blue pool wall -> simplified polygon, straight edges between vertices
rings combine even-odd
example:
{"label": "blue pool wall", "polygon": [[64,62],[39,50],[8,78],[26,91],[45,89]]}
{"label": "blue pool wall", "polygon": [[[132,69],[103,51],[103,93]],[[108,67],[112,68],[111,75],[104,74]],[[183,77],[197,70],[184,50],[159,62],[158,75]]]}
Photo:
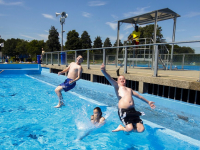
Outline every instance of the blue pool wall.
{"label": "blue pool wall", "polygon": [[[0,64],[0,71],[2,75],[3,74],[41,74],[42,69],[41,66],[42,65],[36,64]],[[3,70],[5,71],[1,72]]]}
{"label": "blue pool wall", "polygon": [[[159,108],[160,106],[171,110],[177,113],[177,115],[182,115],[188,117],[192,116],[196,117],[200,117],[200,105],[194,104],[189,103],[172,99],[162,97],[148,94],[142,94],[138,92],[141,95],[147,99],[147,100],[155,102],[156,107]],[[104,93],[104,92],[109,93],[115,96],[114,88],[112,86],[88,81],[81,79],[76,83],[78,84],[82,87],[84,87],[88,88],[92,90],[98,91]],[[149,105],[137,98],[133,96],[134,100],[136,105],[141,105],[141,104],[147,107],[149,107]],[[117,108],[117,103],[116,106]]]}

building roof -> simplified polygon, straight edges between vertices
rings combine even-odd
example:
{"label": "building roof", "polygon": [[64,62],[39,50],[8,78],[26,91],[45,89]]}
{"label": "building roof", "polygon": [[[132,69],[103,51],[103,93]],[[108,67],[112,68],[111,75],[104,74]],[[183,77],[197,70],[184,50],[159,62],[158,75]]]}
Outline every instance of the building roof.
{"label": "building roof", "polygon": [[165,9],[156,10],[151,12],[140,15],[133,17],[121,20],[120,20],[117,22],[129,23],[142,25],[152,23],[156,22],[155,21],[155,12],[157,11],[157,21],[161,21],[174,18],[175,17],[179,17],[181,16],[168,8],[163,8]]}

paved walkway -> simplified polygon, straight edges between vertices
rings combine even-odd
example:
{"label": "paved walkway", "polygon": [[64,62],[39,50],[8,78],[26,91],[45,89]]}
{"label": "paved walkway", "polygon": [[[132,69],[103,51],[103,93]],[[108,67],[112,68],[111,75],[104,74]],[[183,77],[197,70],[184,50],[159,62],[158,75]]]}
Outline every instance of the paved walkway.
{"label": "paved walkway", "polygon": [[[184,70],[158,70],[158,77],[153,77],[154,71],[148,68],[137,68],[139,67],[131,68],[127,67],[127,74],[124,74],[124,67],[120,68],[120,74],[125,76],[127,80],[139,81],[139,82],[155,84],[168,86],[194,90],[200,91],[200,82],[198,82],[200,75],[200,71]],[[90,69],[87,69],[87,65],[82,65],[83,69],[83,73],[84,73],[103,76],[100,69],[100,65],[90,65]],[[106,69],[109,74],[114,78],[117,78],[116,70],[120,67],[117,68],[113,65],[106,65]],[[54,64],[55,65],[42,65],[42,67],[54,68],[55,69],[63,70],[67,66],[63,65],[59,66]]]}

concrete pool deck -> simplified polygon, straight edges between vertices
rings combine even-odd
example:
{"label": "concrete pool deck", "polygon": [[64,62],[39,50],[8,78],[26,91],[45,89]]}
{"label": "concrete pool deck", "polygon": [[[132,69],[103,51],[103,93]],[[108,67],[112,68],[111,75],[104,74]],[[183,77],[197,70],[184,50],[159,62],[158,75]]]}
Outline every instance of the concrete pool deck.
{"label": "concrete pool deck", "polygon": [[[198,82],[200,74],[200,71],[186,70],[158,70],[158,77],[153,77],[153,70],[146,68],[139,67],[131,68],[127,67],[127,72],[126,74],[122,73],[125,72],[123,66],[120,70],[120,75],[124,75],[127,80],[137,81],[139,82],[139,86],[138,90],[141,94],[145,92],[145,83],[149,83],[154,84],[180,88],[193,90],[198,91],[200,91],[200,82]],[[82,65],[83,69],[83,73],[88,74],[90,75],[90,79],[93,83],[95,80],[95,76],[93,75],[103,76],[100,69],[100,65],[90,65],[90,69],[87,69],[87,65]],[[109,74],[114,78],[117,78],[116,70],[117,70],[116,66],[112,65],[106,65],[106,69]],[[50,73],[54,69],[58,70],[62,70],[66,68],[66,66],[65,65],[61,65],[59,66],[55,64],[54,65],[50,65],[42,64],[41,67],[45,67],[50,68]]]}

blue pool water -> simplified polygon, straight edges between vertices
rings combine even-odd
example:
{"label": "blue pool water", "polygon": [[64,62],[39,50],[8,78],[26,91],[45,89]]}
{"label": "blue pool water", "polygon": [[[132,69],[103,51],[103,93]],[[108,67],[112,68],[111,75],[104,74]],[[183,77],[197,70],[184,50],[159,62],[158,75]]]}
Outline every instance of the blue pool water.
{"label": "blue pool water", "polygon": [[[146,94],[142,94],[145,98],[156,101],[157,105],[156,109],[152,110],[144,103],[135,98],[137,110],[144,111],[146,115],[142,117],[146,130],[142,133],[132,133],[128,136],[122,132],[112,133],[111,131],[121,124],[117,114],[117,100],[112,87],[107,85],[103,85],[82,80],[79,80],[76,87],[69,92],[63,94],[66,106],[59,109],[52,107],[58,104],[58,100],[54,90],[57,85],[64,81],[66,77],[48,73],[44,68],[41,75],[7,75],[5,74],[0,76],[0,149],[123,149],[131,149],[142,150],[181,149],[196,150],[200,149],[200,139],[199,135],[200,131],[200,123],[199,116],[188,114],[183,115],[190,118],[188,119],[181,119],[176,115],[179,113],[184,114],[176,109],[165,108],[159,101],[169,100]],[[95,129],[82,139],[78,140],[86,134],[93,127],[91,124],[89,119],[93,112],[93,108],[97,106],[102,107],[103,115],[106,119],[106,123],[102,128]]]}

